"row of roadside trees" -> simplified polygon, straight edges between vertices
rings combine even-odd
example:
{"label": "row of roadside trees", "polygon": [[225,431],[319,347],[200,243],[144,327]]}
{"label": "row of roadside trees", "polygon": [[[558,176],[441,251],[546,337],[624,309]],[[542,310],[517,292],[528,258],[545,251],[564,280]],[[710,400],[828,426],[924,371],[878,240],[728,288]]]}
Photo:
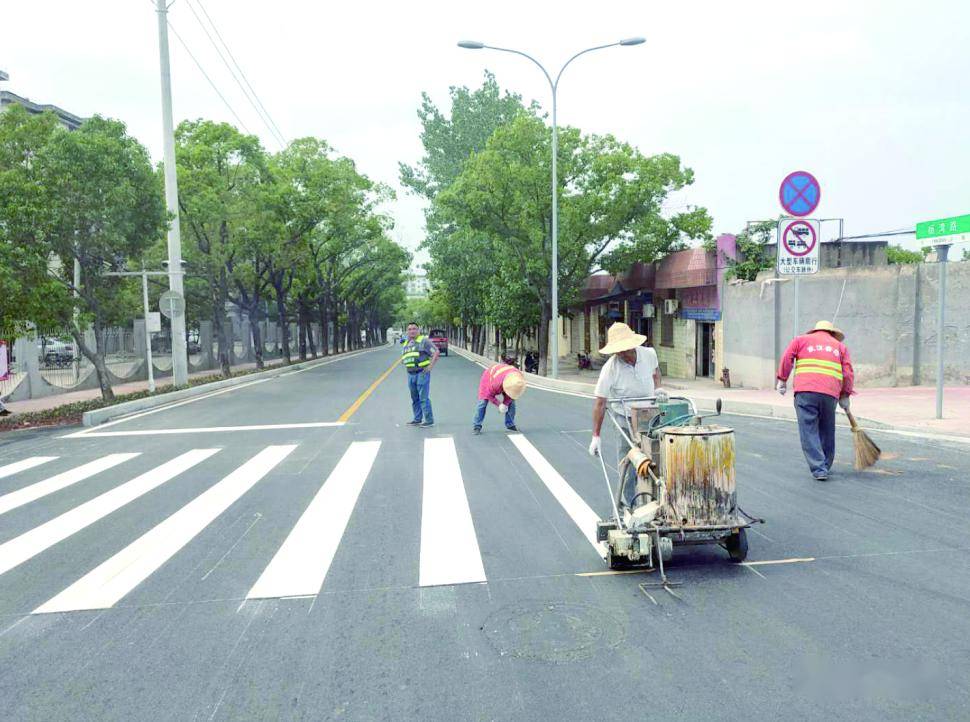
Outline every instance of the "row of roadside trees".
{"label": "row of roadside trees", "polygon": [[418,113],[422,126],[423,157],[416,166],[401,165],[401,184],[427,199],[425,248],[431,256],[427,268],[433,291],[423,310],[430,316],[424,321],[458,330],[480,351],[485,346],[484,329],[488,326],[498,329],[505,344],[530,335],[537,337],[541,361],[540,372],[545,373],[550,322],[578,299],[586,277],[597,270],[622,271],[635,261],[651,262],[694,241],[710,240],[712,221],[705,208],[683,207],[676,213],[667,208],[668,197],[693,183],[693,172],[671,153],[648,156],[611,135],[586,134],[574,127],[559,128],[558,173],[559,231],[559,309],[551,306],[551,131],[535,103],[525,106],[520,96],[503,91],[488,72],[480,89],[451,88],[449,113],[439,109],[425,93]]}
{"label": "row of roadside trees", "polygon": [[[228,375],[232,340],[225,310],[235,307],[249,316],[258,366],[263,366],[259,321],[270,317],[281,327],[283,359],[289,363],[296,345],[301,356],[331,353],[381,339],[404,301],[402,283],[411,255],[388,237],[392,222],[378,210],[391,192],[357,171],[352,160],[337,155],[322,139],[301,137],[276,154],[266,151],[257,139],[226,124],[202,120],[182,123],[175,133],[188,322],[211,319],[222,373]],[[75,131],[65,130],[51,114],[33,115],[16,105],[0,115],[0,330],[9,335],[32,327],[66,329],[96,370],[104,399],[113,397],[105,360],[106,331],[142,315],[138,282],[105,274],[124,269],[161,268],[169,219],[165,209],[161,169],[152,165],[148,152],[119,122],[95,116]],[[318,349],[309,328],[313,322],[328,330]],[[290,324],[298,328],[298,339],[291,338]],[[75,285],[75,263],[80,267],[79,282]]]}

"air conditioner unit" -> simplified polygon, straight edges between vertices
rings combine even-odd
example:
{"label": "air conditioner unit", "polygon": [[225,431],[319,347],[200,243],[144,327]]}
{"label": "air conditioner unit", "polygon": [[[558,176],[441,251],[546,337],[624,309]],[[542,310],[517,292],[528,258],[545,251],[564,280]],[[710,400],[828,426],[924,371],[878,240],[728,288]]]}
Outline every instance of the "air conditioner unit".
{"label": "air conditioner unit", "polygon": [[642,316],[644,318],[651,319],[655,317],[655,308],[653,304],[647,303],[643,305]]}
{"label": "air conditioner unit", "polygon": [[679,306],[679,301],[676,299],[665,299],[664,304],[664,313],[668,315],[673,315],[677,310]]}

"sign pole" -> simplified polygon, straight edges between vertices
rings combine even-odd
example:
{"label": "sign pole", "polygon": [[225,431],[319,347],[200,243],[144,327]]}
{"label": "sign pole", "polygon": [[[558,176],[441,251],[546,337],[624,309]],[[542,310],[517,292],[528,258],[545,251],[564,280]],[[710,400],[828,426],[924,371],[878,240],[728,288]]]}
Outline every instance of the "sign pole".
{"label": "sign pole", "polygon": [[946,276],[949,244],[941,244],[936,247],[939,266],[939,276],[937,328],[937,373],[936,396],[936,419],[943,419],[944,358],[945,342],[944,336],[945,321]]}
{"label": "sign pole", "polygon": [[800,335],[799,334],[799,317],[800,285],[800,279],[798,275],[796,275],[793,280],[793,293],[794,297],[793,302],[793,326],[794,324],[793,337]]}
{"label": "sign pole", "polygon": [[148,379],[148,389],[150,393],[154,393],[156,389],[155,384],[153,370],[153,363],[151,343],[151,334],[149,328],[149,315],[150,311],[148,291],[148,276],[147,271],[143,267],[141,275],[142,279],[143,302],[144,314],[144,326],[146,345],[146,356]]}

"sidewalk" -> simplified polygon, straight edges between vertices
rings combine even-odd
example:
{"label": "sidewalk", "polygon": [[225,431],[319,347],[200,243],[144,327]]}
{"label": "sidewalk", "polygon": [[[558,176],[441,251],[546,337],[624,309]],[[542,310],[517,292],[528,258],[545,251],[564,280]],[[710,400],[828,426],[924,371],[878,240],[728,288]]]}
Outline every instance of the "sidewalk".
{"label": "sidewalk", "polygon": [[[73,403],[101,398],[101,392],[99,388],[51,395],[46,397],[15,402],[8,402],[4,405],[15,414],[42,411]],[[147,380],[112,385],[113,390],[116,395],[120,395],[147,390],[148,386]],[[218,368],[189,373],[189,378],[196,378],[217,375],[221,374]],[[160,390],[172,385],[172,377],[168,376],[155,380],[156,390]],[[231,371],[236,372],[255,369],[255,362],[231,366]],[[281,361],[275,360],[265,365],[266,370],[281,365]]]}
{"label": "sidewalk", "polygon": [[[852,398],[852,411],[864,426],[868,420],[880,426],[901,430],[970,437],[970,386],[953,386],[944,388],[944,419],[935,419],[935,387],[920,386],[916,387],[876,388],[861,388]],[[663,387],[702,402],[706,409],[718,398],[722,399],[725,412],[735,410],[744,413],[757,413],[794,419],[792,396],[791,391],[783,397],[773,390],[726,388],[719,382],[711,379],[692,380],[672,378],[664,378]],[[591,392],[598,376],[599,370],[581,370],[574,368],[561,369],[559,379],[589,383]],[[845,420],[840,413],[840,422]]]}

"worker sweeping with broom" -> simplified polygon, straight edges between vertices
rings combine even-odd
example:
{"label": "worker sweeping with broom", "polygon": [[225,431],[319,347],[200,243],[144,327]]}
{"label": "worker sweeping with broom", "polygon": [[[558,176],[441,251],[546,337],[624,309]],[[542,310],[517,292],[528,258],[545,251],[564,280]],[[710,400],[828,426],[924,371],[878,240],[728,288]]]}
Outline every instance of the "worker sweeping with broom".
{"label": "worker sweeping with broom", "polygon": [[[793,386],[797,418],[802,449],[812,474],[816,480],[823,481],[830,475],[835,453],[835,416],[837,403],[850,415],[850,397],[853,393],[854,374],[848,349],[843,342],[844,333],[828,321],[819,321],[812,330],[793,339],[783,354],[778,369],[776,390],[783,395],[787,392],[787,380],[794,373]],[[863,431],[856,434],[857,462],[859,467],[858,449]],[[853,431],[857,431],[852,415]],[[875,462],[874,458],[865,465]]]}

